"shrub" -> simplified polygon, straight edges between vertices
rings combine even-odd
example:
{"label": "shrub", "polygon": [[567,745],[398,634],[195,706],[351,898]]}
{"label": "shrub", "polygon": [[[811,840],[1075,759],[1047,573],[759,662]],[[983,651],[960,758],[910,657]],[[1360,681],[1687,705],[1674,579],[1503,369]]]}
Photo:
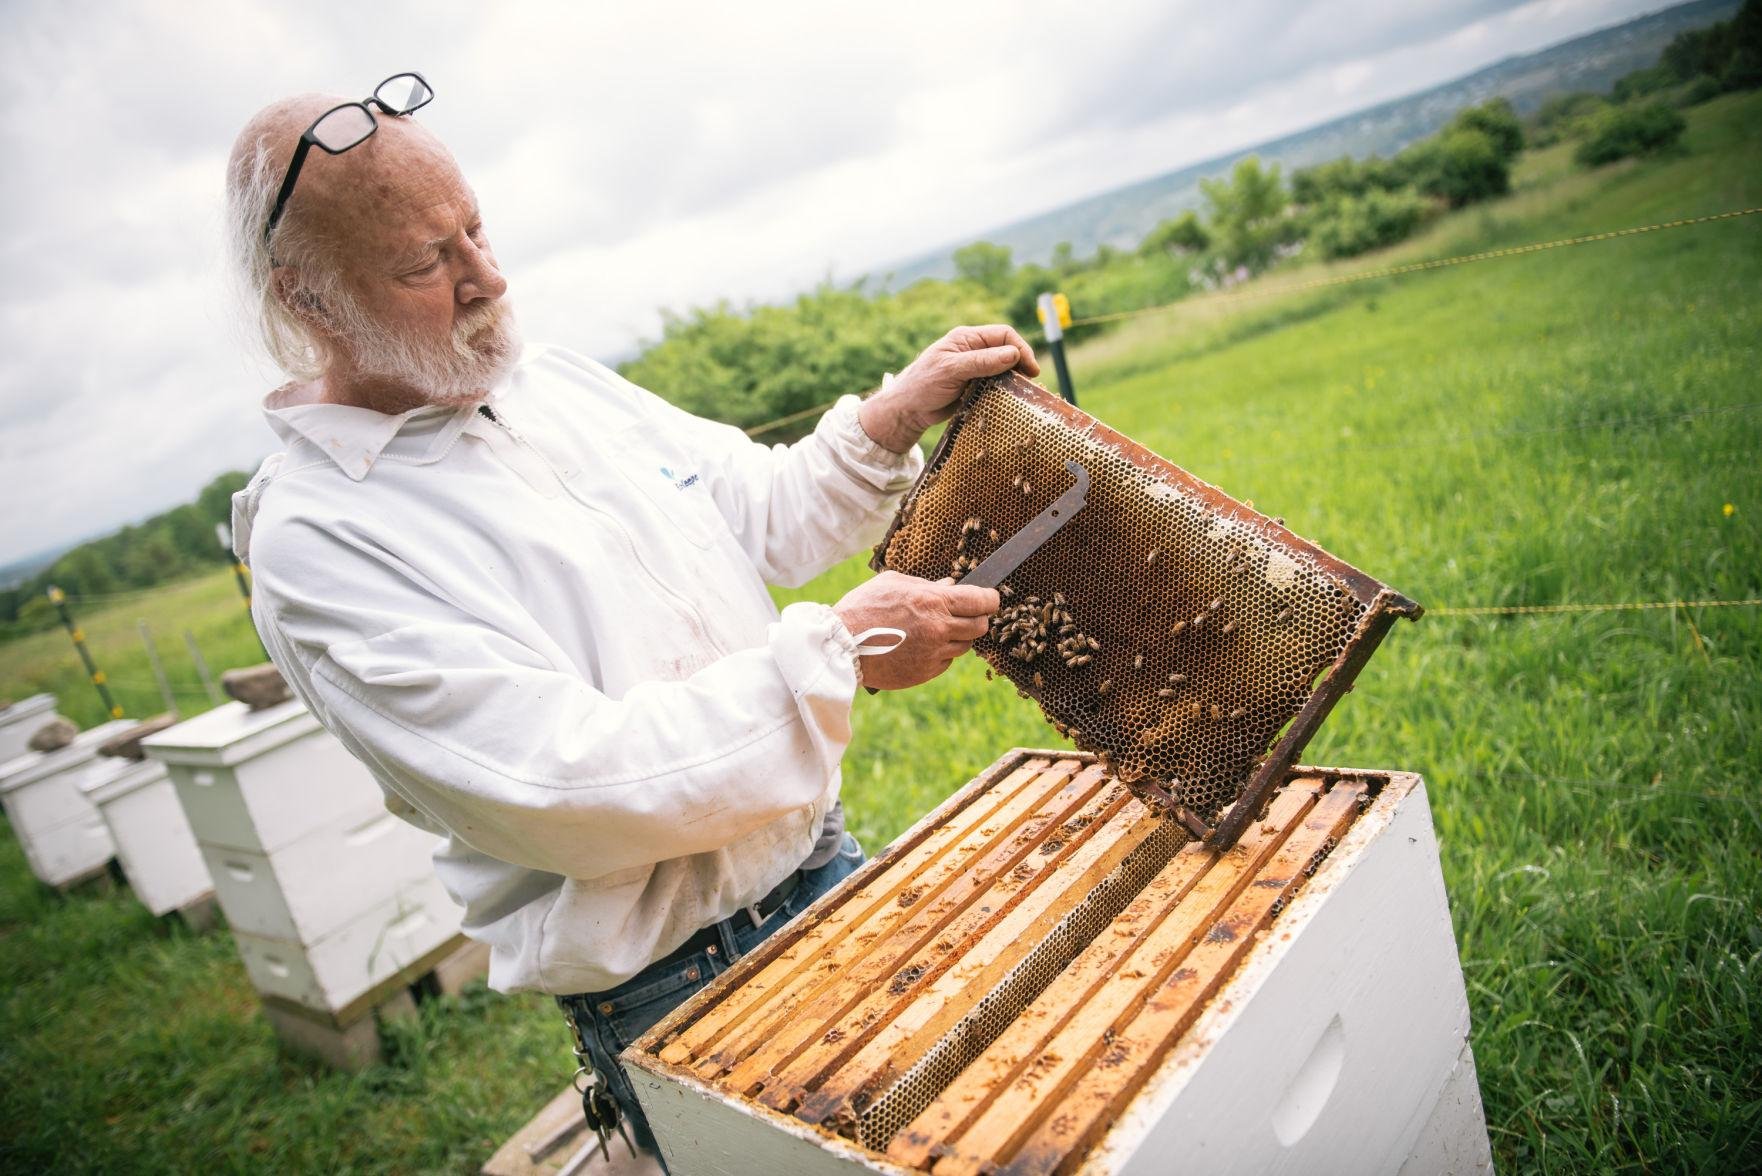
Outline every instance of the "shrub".
{"label": "shrub", "polygon": [[1613,107],[1600,114],[1591,126],[1588,136],[1576,151],[1576,160],[1586,166],[1599,166],[1627,157],[1653,154],[1676,147],[1686,126],[1683,116],[1663,101],[1654,100],[1641,104]]}
{"label": "shrub", "polygon": [[1626,103],[1655,94],[1675,84],[1678,80],[1667,66],[1656,65],[1652,67],[1634,71],[1618,79],[1612,89],[1612,97],[1618,103]]}
{"label": "shrub", "polygon": [[1209,247],[1212,239],[1193,211],[1189,210],[1177,217],[1161,221],[1140,243],[1138,252],[1141,256],[1150,257],[1186,254],[1201,252]]}
{"label": "shrub", "polygon": [[[999,301],[972,283],[925,280],[895,294],[872,294],[859,283],[843,289],[825,285],[786,304],[737,310],[725,304],[665,316],[662,339],[620,369],[624,376],[694,413],[747,428],[805,410],[838,396],[875,387],[886,370],[896,371],[951,327],[961,323],[997,321]],[[811,418],[764,435],[763,441],[780,441],[812,430]]]}
{"label": "shrub", "polygon": [[1506,193],[1509,189],[1509,158],[1502,154],[1499,144],[1484,131],[1462,126],[1423,141],[1404,151],[1397,161],[1407,169],[1413,185],[1419,192],[1445,201],[1452,207],[1460,207]]}
{"label": "shrub", "polygon": [[1696,106],[1708,101],[1722,93],[1725,89],[1718,79],[1709,75],[1703,74],[1691,80],[1678,96],[1678,105],[1685,107]]}
{"label": "shrub", "polygon": [[1335,259],[1353,256],[1401,241],[1412,234],[1423,222],[1434,206],[1411,188],[1391,192],[1373,189],[1360,196],[1341,196],[1320,207],[1311,220],[1309,243],[1325,259]]}

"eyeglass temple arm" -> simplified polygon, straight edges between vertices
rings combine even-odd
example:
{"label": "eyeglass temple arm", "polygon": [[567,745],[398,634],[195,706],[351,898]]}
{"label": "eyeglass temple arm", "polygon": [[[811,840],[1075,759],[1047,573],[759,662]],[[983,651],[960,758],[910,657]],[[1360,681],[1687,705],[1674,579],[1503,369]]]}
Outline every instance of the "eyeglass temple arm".
{"label": "eyeglass temple arm", "polygon": [[265,229],[265,243],[269,242],[285,208],[285,204],[290,197],[303,163],[313,144],[313,140],[309,132],[303,134],[287,169]]}

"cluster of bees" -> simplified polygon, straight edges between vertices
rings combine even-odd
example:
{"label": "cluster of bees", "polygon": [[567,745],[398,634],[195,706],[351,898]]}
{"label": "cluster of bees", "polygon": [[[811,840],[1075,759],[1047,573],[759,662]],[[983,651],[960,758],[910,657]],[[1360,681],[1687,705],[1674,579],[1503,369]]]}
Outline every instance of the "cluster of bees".
{"label": "cluster of bees", "polygon": [[[1063,593],[1055,592],[1049,601],[1030,595],[1007,605],[994,614],[990,635],[1011,658],[1030,664],[1051,648],[1070,670],[1089,665],[1101,648],[1100,641],[1079,631]],[[1044,687],[1044,677],[1036,671],[1034,678],[1035,687]],[[1105,694],[1112,683],[1103,683],[1098,691]]]}
{"label": "cluster of bees", "polygon": [[995,528],[987,529],[979,517],[969,517],[964,523],[956,544],[956,551],[951,563],[951,574],[957,581],[978,567],[981,559],[969,550],[969,545],[982,532],[986,533],[990,543],[995,547],[1001,538]]}

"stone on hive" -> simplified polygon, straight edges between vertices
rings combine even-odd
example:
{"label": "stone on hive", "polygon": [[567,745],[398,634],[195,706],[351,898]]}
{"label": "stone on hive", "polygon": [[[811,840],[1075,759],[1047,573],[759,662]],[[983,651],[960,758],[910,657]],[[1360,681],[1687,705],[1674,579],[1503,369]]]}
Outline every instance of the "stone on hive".
{"label": "stone on hive", "polygon": [[286,701],[291,697],[291,693],[280,673],[272,663],[264,663],[257,666],[226,671],[222,676],[222,688],[228,696],[247,705],[253,711],[262,710]]}
{"label": "stone on hive", "polygon": [[79,733],[79,726],[68,718],[58,716],[36,730],[27,741],[30,750],[44,752],[59,750],[68,746]]}
{"label": "stone on hive", "polygon": [[150,718],[122,731],[101,743],[98,750],[100,756],[112,757],[140,761],[145,759],[145,752],[141,742],[147,737],[175,725],[179,720],[176,715],[168,713]]}

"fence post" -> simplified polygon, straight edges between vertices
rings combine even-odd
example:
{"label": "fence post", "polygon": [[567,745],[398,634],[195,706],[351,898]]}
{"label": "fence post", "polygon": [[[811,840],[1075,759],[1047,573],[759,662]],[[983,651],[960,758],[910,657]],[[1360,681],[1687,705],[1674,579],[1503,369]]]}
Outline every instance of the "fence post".
{"label": "fence post", "polygon": [[1059,295],[1049,292],[1044,292],[1038,296],[1038,315],[1043,325],[1045,338],[1051,352],[1061,394],[1065,400],[1073,405],[1077,405],[1077,398],[1065,355],[1063,339],[1063,327],[1069,320],[1068,303]]}
{"label": "fence post", "polygon": [[183,633],[183,639],[204,689],[211,703],[217,706],[222,704],[225,700],[200,649],[192,631],[186,629]]}
{"label": "fence post", "polygon": [[255,627],[254,615],[251,614],[252,590],[248,569],[244,563],[233,550],[233,533],[229,524],[223,522],[215,524],[215,533],[220,546],[231,564],[236,584],[245,602],[248,616],[251,620],[253,632],[267,657],[267,648]]}
{"label": "fence post", "polygon": [[122,718],[124,713],[111,694],[107,684],[108,680],[104,672],[97,667],[86,645],[84,631],[77,626],[67,605],[66,595],[59,587],[52,585],[46,590],[48,598],[57,611],[62,624],[68,633],[91,681],[97,690],[107,714],[112,719]]}
{"label": "fence post", "polygon": [[137,618],[137,628],[148,657],[151,668],[167,712],[174,716],[179,713],[173,692],[157,649],[152,637],[150,628],[145,618]]}

